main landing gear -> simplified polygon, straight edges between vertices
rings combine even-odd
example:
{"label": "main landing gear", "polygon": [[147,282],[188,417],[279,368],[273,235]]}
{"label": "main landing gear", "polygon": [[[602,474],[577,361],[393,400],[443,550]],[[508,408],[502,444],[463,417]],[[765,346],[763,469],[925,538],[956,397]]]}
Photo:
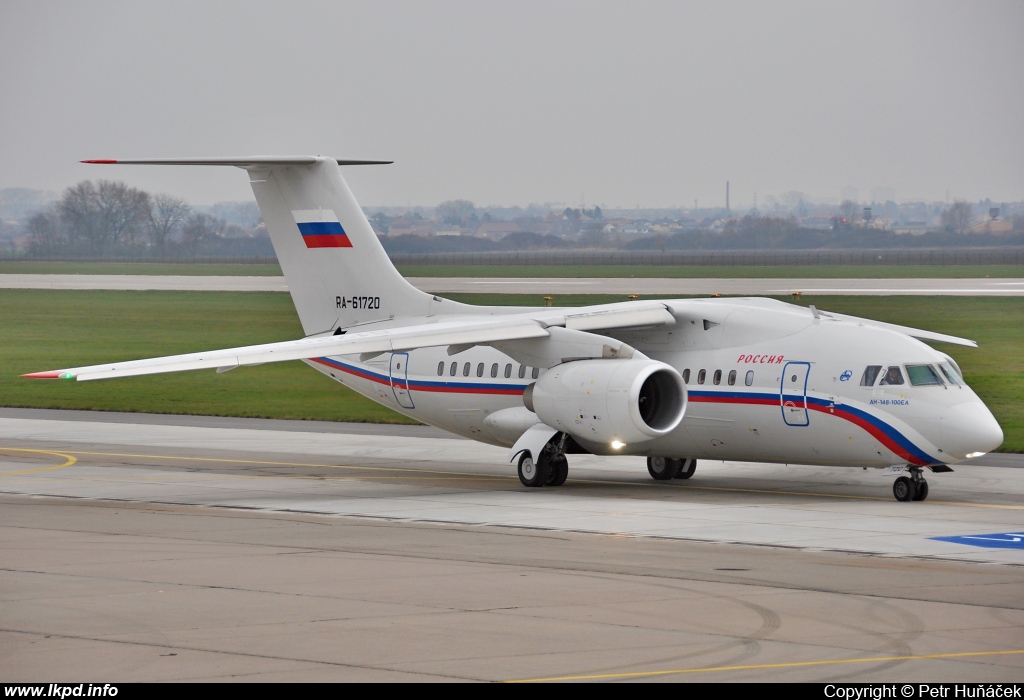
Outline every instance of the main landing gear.
{"label": "main landing gear", "polygon": [[696,458],[671,458],[656,456],[647,458],[647,465],[650,476],[656,480],[663,481],[674,479],[688,479],[694,474],[697,465]]}
{"label": "main landing gear", "polygon": [[896,479],[893,486],[893,493],[897,501],[924,501],[928,495],[928,484],[922,475],[922,469],[918,467],[910,467],[911,477],[902,476]]}
{"label": "main landing gear", "polygon": [[568,475],[568,461],[565,455],[565,446],[567,435],[563,433],[545,446],[537,460],[528,451],[524,451],[520,457],[518,465],[518,475],[522,484],[528,487],[553,486],[560,486],[564,484]]}

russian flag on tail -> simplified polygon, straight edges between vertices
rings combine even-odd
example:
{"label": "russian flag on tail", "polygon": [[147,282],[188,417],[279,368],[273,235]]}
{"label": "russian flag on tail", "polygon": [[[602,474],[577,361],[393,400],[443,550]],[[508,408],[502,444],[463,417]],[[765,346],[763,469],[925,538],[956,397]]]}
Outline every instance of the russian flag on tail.
{"label": "russian flag on tail", "polygon": [[325,209],[315,210],[294,210],[292,213],[305,244],[307,248],[347,248],[352,247],[352,243],[333,210]]}

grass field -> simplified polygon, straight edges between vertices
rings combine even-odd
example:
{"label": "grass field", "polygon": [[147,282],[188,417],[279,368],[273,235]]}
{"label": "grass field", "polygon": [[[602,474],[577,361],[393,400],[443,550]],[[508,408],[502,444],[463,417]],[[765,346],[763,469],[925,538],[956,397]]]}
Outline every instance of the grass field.
{"label": "grass field", "polygon": [[[93,382],[33,381],[17,377],[25,372],[298,338],[302,332],[288,295],[279,293],[71,291],[39,290],[0,290],[0,318],[4,322],[0,349],[0,405],[11,406],[400,423],[411,421],[359,396],[296,361],[239,369],[220,375],[207,371]],[[954,357],[963,369],[967,380],[994,412],[1006,434],[1003,451],[1024,452],[1024,298],[880,297],[804,297],[800,304],[972,338],[980,343],[980,349],[944,345],[940,348]],[[532,305],[536,296],[469,294],[451,296],[466,303]],[[622,300],[602,295],[564,295],[557,299],[562,306]]]}
{"label": "grass field", "polygon": [[27,261],[0,261],[0,274],[41,274],[148,275],[231,276],[281,276],[281,270],[278,264],[182,263],[110,262],[60,262],[36,260]]}
{"label": "grass field", "polygon": [[[930,265],[761,266],[583,266],[419,265],[402,265],[398,267],[405,277],[592,277],[737,278],[992,278],[1024,278],[1024,265]],[[276,276],[282,274],[277,264],[260,264],[185,263],[179,264],[122,262],[0,261],[0,274],[109,274],[142,275],[227,275]]]}

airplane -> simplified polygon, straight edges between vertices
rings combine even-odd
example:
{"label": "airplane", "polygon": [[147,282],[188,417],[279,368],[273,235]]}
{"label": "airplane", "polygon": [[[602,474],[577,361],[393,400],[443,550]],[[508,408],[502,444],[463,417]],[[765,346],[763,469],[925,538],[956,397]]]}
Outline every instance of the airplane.
{"label": "airplane", "polygon": [[966,382],[955,360],[921,341],[978,347],[968,339],[759,298],[639,300],[571,308],[472,306],[426,293],[407,282],[392,264],[343,177],[340,167],[390,162],[342,160],[318,156],[93,160],[84,163],[237,167],[246,170],[306,337],[291,341],[33,373],[25,377],[85,381],[200,369],[230,370],[240,366],[299,360],[347,387],[406,416],[474,440],[507,448],[524,487],[560,486],[568,479],[568,454],[646,456],[649,475],[659,481],[692,478],[699,459],[878,468],[896,477],[892,492],[898,501],[925,501],[929,492],[923,469],[938,473],[999,447],[1004,435],[992,414]]}

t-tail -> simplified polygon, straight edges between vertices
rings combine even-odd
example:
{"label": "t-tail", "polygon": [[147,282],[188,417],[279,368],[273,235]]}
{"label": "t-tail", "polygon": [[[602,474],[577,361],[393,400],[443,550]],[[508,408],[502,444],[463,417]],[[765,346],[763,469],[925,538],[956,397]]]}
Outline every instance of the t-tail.
{"label": "t-tail", "polygon": [[109,164],[230,165],[248,170],[252,188],[306,335],[323,334],[387,319],[428,316],[432,298],[406,281],[393,265],[341,174],[340,165],[381,164],[387,161],[353,161],[311,156],[282,157],[101,160],[84,162]]}

